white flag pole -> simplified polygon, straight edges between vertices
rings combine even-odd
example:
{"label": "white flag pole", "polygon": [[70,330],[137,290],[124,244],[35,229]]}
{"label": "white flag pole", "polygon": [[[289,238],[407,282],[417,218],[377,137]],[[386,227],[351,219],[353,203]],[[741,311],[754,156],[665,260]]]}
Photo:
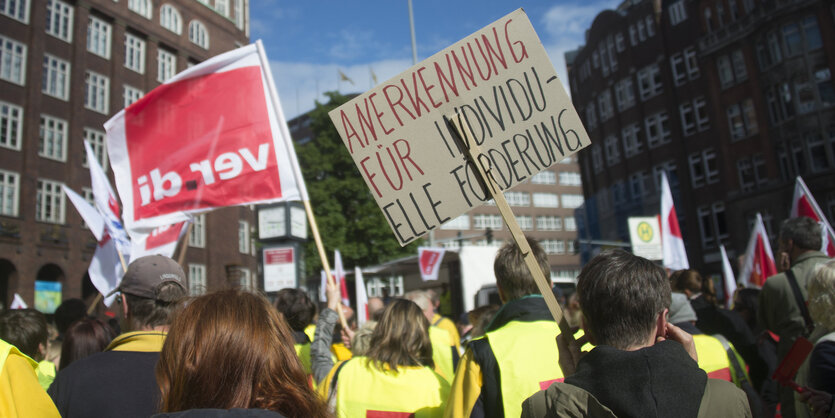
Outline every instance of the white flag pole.
{"label": "white flag pole", "polygon": [[[295,151],[292,147],[291,136],[287,127],[283,112],[269,65],[261,40],[255,42],[257,48],[263,71],[264,71],[272,103],[278,114],[279,122],[284,122],[278,124],[285,139],[283,142],[290,160],[292,167],[301,196],[320,259],[329,284],[333,286],[340,286],[335,281],[331,273],[330,266],[321,239],[306,189],[305,185],[297,159]],[[337,311],[341,323],[345,329],[349,328],[340,303],[337,306]]]}

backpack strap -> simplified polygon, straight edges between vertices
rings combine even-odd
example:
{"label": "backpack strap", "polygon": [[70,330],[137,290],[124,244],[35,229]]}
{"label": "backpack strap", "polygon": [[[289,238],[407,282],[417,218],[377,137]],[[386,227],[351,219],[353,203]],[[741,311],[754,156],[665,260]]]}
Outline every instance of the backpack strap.
{"label": "backpack strap", "polygon": [[805,324],[807,335],[811,333],[814,328],[814,324],[810,316],[806,303],[803,299],[801,291],[795,275],[793,271],[790,269],[785,272],[795,298],[795,300],[801,312]]}

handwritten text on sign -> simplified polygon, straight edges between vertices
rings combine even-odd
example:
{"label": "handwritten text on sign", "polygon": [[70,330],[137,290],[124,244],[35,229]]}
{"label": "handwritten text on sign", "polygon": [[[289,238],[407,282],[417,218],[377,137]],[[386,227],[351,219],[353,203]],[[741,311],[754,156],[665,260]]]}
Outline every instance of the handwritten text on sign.
{"label": "handwritten text on sign", "polygon": [[468,159],[447,122],[448,118],[460,116],[473,134],[473,139],[484,152],[477,160],[502,189],[506,190],[588,145],[590,141],[544,49],[524,11],[519,9],[447,48],[331,112],[330,117],[401,245],[405,245],[429,231],[487,201],[490,196],[478,180],[477,170]]}

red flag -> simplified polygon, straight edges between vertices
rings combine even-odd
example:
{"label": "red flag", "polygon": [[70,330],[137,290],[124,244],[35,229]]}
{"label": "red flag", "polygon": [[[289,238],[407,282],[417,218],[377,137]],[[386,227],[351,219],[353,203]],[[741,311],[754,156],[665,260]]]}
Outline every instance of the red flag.
{"label": "red flag", "polygon": [[423,281],[432,280],[438,280],[438,274],[445,251],[445,248],[418,247],[419,257],[419,265],[421,277]]}
{"label": "red flag", "polygon": [[757,212],[755,223],[746,249],[745,260],[740,276],[740,280],[748,286],[757,287],[761,287],[767,278],[778,273],[767,233],[761,215]]}
{"label": "red flag", "polygon": [[675,271],[689,268],[689,263],[687,257],[682,234],[679,227],[675,208],[667,177],[666,172],[662,172],[661,187],[661,204],[660,221],[662,232],[663,266]]}
{"label": "red flag", "polygon": [[334,264],[335,272],[334,279],[338,281],[340,286],[341,296],[343,305],[350,306],[350,302],[347,287],[344,269],[341,257],[339,250],[335,250],[335,257]]}
{"label": "red flag", "polygon": [[794,194],[790,217],[795,217],[804,216],[809,217],[820,223],[822,228],[822,244],[821,251],[825,253],[830,257],[835,257],[835,232],[829,223],[823,212],[812,195],[802,178],[799,175],[796,179]]}

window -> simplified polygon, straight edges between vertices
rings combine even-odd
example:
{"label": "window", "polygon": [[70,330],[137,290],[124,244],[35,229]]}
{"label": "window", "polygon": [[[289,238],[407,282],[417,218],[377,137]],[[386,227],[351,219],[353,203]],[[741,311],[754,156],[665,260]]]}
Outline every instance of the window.
{"label": "window", "polygon": [[562,204],[563,208],[572,209],[576,208],[584,204],[584,200],[583,195],[579,194],[562,194],[561,196]]}
{"label": "window", "polygon": [[612,166],[620,162],[620,153],[618,147],[618,138],[614,136],[608,136],[604,141],[604,145],[606,157],[607,165]]}
{"label": "window", "polygon": [[721,56],[717,57],[717,69],[721,86],[722,88],[726,88],[734,83],[734,78],[730,59],[726,54]]}
{"label": "window", "polygon": [[683,0],[679,0],[669,6],[668,11],[669,15],[670,23],[674,26],[682,22],[687,19],[687,14],[685,6]]}
{"label": "window", "polygon": [[627,158],[631,157],[640,153],[642,149],[642,143],[639,137],[640,131],[640,127],[635,123],[631,124],[622,129],[622,136],[624,153]]}
{"label": "window", "polygon": [[125,59],[124,66],[140,74],[144,74],[145,62],[145,56],[146,42],[142,39],[129,33],[126,33],[125,38]]}
{"label": "window", "polygon": [[21,85],[25,85],[27,46],[24,44],[3,36],[0,36],[0,79],[16,84]]}
{"label": "window", "polygon": [[557,194],[553,193],[533,193],[533,203],[534,207],[555,208],[559,208],[559,198]]}
{"label": "window", "polygon": [[188,263],[188,276],[189,294],[192,296],[197,296],[206,293],[206,266],[202,264]]}
{"label": "window", "polygon": [[144,94],[141,90],[124,84],[123,89],[123,95],[124,103],[123,107],[127,107],[139,100]]}
{"label": "window", "polygon": [[562,224],[562,218],[559,216],[536,216],[536,229],[539,231],[561,231],[563,227]]}
{"label": "window", "polygon": [[670,141],[671,139],[671,135],[668,123],[668,117],[666,112],[661,112],[648,116],[645,120],[645,126],[647,142],[650,149],[654,148]]}
{"label": "window", "polygon": [[637,33],[635,26],[631,25],[629,26],[630,44],[631,46],[635,46],[638,44]]}
{"label": "window", "polygon": [[19,174],[10,171],[0,170],[0,215],[11,216],[18,217],[19,195],[20,185]]}
{"label": "window", "polygon": [[654,19],[650,16],[646,16],[644,20],[645,21],[646,29],[648,36],[650,37],[654,36],[655,32],[654,27]]}
{"label": "window", "polygon": [[730,16],[732,21],[737,19],[738,17],[738,8],[736,2],[736,0],[728,0]]}
{"label": "window", "polygon": [[618,111],[622,112],[635,104],[635,98],[631,76],[619,81],[615,86],[615,94]]}
{"label": "window", "polygon": [[615,43],[617,52],[623,52],[625,49],[625,40],[624,36],[622,32],[619,32],[615,34]]}
{"label": "window", "polygon": [[234,17],[236,25],[240,30],[244,30],[244,0],[234,0]]}
{"label": "window", "polygon": [[209,38],[208,31],[205,26],[205,25],[198,21],[195,20],[190,22],[189,27],[189,40],[204,49],[208,49],[209,45]]}
{"label": "window", "polygon": [[791,57],[801,53],[803,50],[802,40],[799,27],[794,23],[783,25],[782,29],[782,33],[787,57]]}
{"label": "window", "polygon": [[182,33],[182,19],[180,14],[176,8],[170,4],[166,4],[160,7],[160,25],[164,28],[179,35]]}
{"label": "window", "polygon": [[229,15],[229,5],[228,0],[215,0],[215,10],[222,15],[228,17]]}
{"label": "window", "polygon": [[552,171],[548,170],[544,170],[532,176],[531,181],[533,184],[552,185],[557,184],[556,173]]}
{"label": "window", "polygon": [[822,47],[822,42],[821,35],[818,27],[817,18],[813,15],[809,15],[803,19],[802,24],[807,50],[812,50]]}
{"label": "window", "polygon": [[710,33],[712,30],[711,10],[708,6],[704,11],[704,15],[705,27],[707,33]]}
{"label": "window", "polygon": [[239,252],[247,255],[250,251],[249,245],[250,243],[250,233],[249,222],[243,220],[239,220],[238,239],[239,237]]}
{"label": "window", "polygon": [[206,240],[206,233],[205,214],[200,214],[193,217],[193,223],[191,233],[189,237],[189,246],[200,248],[204,248]]}
{"label": "window", "polygon": [[738,140],[754,134],[758,133],[758,126],[755,112],[752,100],[749,98],[740,103],[734,104],[728,107],[727,112],[729,127],[732,140]]}
{"label": "window", "polygon": [[708,248],[717,245],[729,237],[725,216],[725,208],[723,202],[718,202],[708,206],[704,206],[697,208],[697,214],[699,222],[702,242],[703,247]]}
{"label": "window", "polygon": [[642,42],[646,40],[647,38],[643,20],[638,20],[637,22],[638,36],[639,40]]}
{"label": "window", "polygon": [[818,89],[821,105],[827,107],[835,105],[835,90],[831,81],[831,70],[825,67],[817,70],[814,74]]}
{"label": "window", "polygon": [[109,112],[109,78],[103,75],[91,71],[87,71],[85,81],[85,98],[84,103],[86,108],[107,115]]}
{"label": "window", "polygon": [[251,291],[255,289],[255,284],[252,278],[251,271],[246,268],[239,268],[238,271],[240,273],[240,277],[239,282],[240,288]]}
{"label": "window", "polygon": [[683,132],[686,137],[698,131],[701,131],[708,128],[709,124],[709,117],[706,110],[706,100],[702,97],[694,99],[693,103],[685,103],[680,106],[680,114]]}
{"label": "window", "polygon": [[164,82],[175,75],[176,71],[176,57],[173,52],[169,52],[159,47],[158,52],[158,74],[157,81]]}
{"label": "window", "polygon": [[586,108],[586,128],[589,130],[594,130],[597,124],[596,116],[595,107],[593,102],[590,102]]}
{"label": "window", "polygon": [[37,183],[36,206],[36,221],[43,222],[61,224],[65,223],[65,206],[64,193],[62,189],[62,183],[48,180],[38,179]]}
{"label": "window", "polygon": [[68,131],[68,124],[65,120],[46,115],[41,115],[40,119],[39,140],[39,146],[38,155],[47,158],[59,161],[66,161],[66,154]]}
{"label": "window", "polygon": [[684,57],[689,79],[693,80],[699,77],[700,73],[697,57],[696,51],[694,47],[689,47],[684,50]]}
{"label": "window", "polygon": [[674,82],[677,86],[685,83],[688,79],[691,80],[698,78],[699,74],[699,70],[696,52],[694,47],[688,47],[681,52],[673,55],[670,59],[670,64]]}
{"label": "window", "polygon": [[[108,155],[106,150],[105,133],[102,131],[84,127],[84,139],[89,143],[94,154],[100,166],[106,170],[108,163]],[[87,155],[85,151],[83,154],[83,166],[88,167]]]}
{"label": "window", "polygon": [[650,179],[649,174],[645,171],[639,171],[634,173],[629,176],[629,187],[630,193],[634,199],[638,199],[640,197],[649,195],[651,191],[650,186]]}
{"label": "window", "polygon": [[523,215],[521,216],[517,216],[516,219],[519,226],[521,230],[526,231],[533,230],[532,216],[528,215]]}
{"label": "window", "polygon": [[580,173],[572,172],[559,172],[559,181],[560,185],[573,186],[581,186],[581,178]]}
{"label": "window", "polygon": [[152,5],[151,0],[128,0],[128,8],[132,11],[148,19],[152,19]]}
{"label": "window", "polygon": [[542,246],[542,247],[546,254],[553,255],[558,255],[565,254],[565,242],[562,240],[543,240],[539,242]]}
{"label": "window", "polygon": [[716,160],[716,153],[712,150],[706,150],[700,153],[690,154],[689,159],[692,188],[702,187],[706,184],[713,184],[719,181],[719,173],[718,164]]}
{"label": "window", "polygon": [[709,118],[708,113],[706,107],[706,101],[704,97],[700,97],[693,100],[693,107],[695,112],[696,118],[696,124],[698,131],[703,131],[709,127]]}
{"label": "window", "polygon": [[568,231],[576,231],[576,222],[574,217],[572,216],[567,216],[564,218],[564,222],[565,230]]}
{"label": "window", "polygon": [[685,67],[684,57],[682,53],[671,55],[670,60],[670,64],[674,83],[676,86],[680,86],[686,82],[687,78],[686,65]]}
{"label": "window", "polygon": [[64,100],[69,100],[69,94],[70,63],[48,54],[45,54],[43,64],[42,92],[48,95]]}
{"label": "window", "polygon": [[468,214],[464,214],[457,217],[442,225],[440,229],[451,230],[470,230],[470,222]]}
{"label": "window", "polygon": [[503,224],[502,219],[500,215],[484,214],[477,214],[473,216],[474,230],[486,230],[484,229],[498,230],[502,229]]}
{"label": "window", "polygon": [[743,81],[747,79],[747,71],[743,53],[742,50],[736,50],[732,52],[731,56],[734,73],[735,80],[737,83]]}
{"label": "window", "polygon": [[28,23],[29,13],[29,0],[8,0],[0,2],[0,14],[8,16],[24,23]]}
{"label": "window", "polygon": [[617,180],[619,181],[614,182],[611,187],[612,191],[613,203],[618,207],[626,203],[627,200],[626,195],[626,186],[622,180]]}
{"label": "window", "polygon": [[661,174],[666,173],[671,191],[677,190],[679,185],[677,173],[677,167],[674,161],[670,160],[663,163],[658,164],[653,167],[653,178],[656,191],[660,192],[661,182]]}
{"label": "window", "polygon": [[591,148],[592,148],[592,162],[593,168],[595,173],[598,173],[602,171],[603,165],[602,150],[598,145],[593,144]]}
{"label": "window", "polygon": [[73,7],[59,0],[47,0],[46,27],[46,33],[68,42],[72,42]]}
{"label": "window", "polygon": [[110,59],[111,41],[111,37],[112,29],[110,24],[94,16],[90,16],[89,19],[87,31],[87,50],[92,53],[107,59]]}
{"label": "window", "polygon": [[640,96],[641,100],[646,100],[661,93],[663,86],[659,69],[658,64],[654,64],[640,70],[638,73],[638,83]]}
{"label": "window", "polygon": [[602,93],[598,96],[598,103],[600,111],[600,119],[602,123],[609,119],[614,115],[612,104],[612,99],[610,90],[607,89]]}
{"label": "window", "polygon": [[0,101],[0,146],[16,150],[20,150],[22,137],[23,125],[23,109],[12,104]]}
{"label": "window", "polygon": [[739,178],[741,191],[746,192],[752,191],[758,186],[768,182],[768,177],[765,165],[765,161],[762,155],[758,154],[751,157],[746,157],[737,161],[737,167]]}
{"label": "window", "polygon": [[530,194],[525,192],[506,192],[504,193],[507,203],[511,206],[530,206]]}

